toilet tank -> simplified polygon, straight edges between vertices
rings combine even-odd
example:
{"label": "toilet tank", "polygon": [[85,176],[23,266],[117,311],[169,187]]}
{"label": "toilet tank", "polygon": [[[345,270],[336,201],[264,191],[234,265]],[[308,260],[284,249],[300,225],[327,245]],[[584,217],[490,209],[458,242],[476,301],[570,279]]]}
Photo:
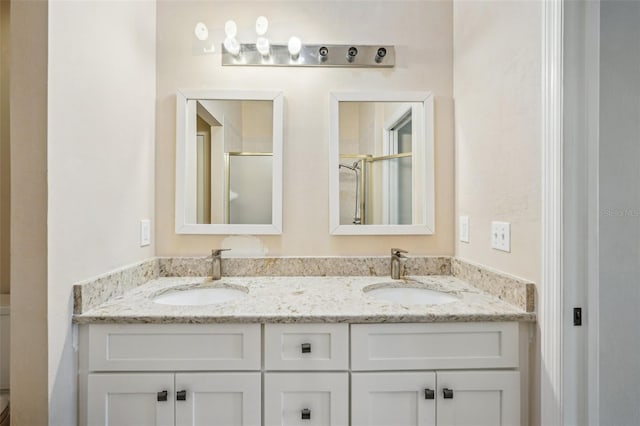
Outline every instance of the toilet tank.
{"label": "toilet tank", "polygon": [[9,294],[0,294],[0,390],[5,390],[9,389],[9,334],[10,328],[9,315],[10,311],[9,302]]}

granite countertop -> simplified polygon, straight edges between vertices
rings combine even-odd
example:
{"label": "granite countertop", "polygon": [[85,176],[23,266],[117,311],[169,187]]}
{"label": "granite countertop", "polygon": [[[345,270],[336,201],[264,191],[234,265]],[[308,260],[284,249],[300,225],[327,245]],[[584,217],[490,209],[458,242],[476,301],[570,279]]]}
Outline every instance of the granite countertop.
{"label": "granite countertop", "polygon": [[[73,320],[75,324],[108,323],[280,323],[342,322],[355,323],[474,321],[535,321],[535,313],[525,311],[496,297],[483,292],[457,278],[447,275],[430,275],[426,276],[413,276],[399,281],[377,276],[303,277],[288,276],[278,277],[226,277],[219,281],[213,282],[201,277],[175,277],[154,279],[104,303],[74,316]],[[240,286],[247,292],[247,296],[234,301],[211,305],[191,306],[173,306],[154,303],[152,298],[175,289],[183,290],[202,286],[227,287]],[[449,293],[457,297],[458,301],[440,305],[406,305],[379,300],[362,291],[376,284],[393,282],[395,286],[418,287]]]}

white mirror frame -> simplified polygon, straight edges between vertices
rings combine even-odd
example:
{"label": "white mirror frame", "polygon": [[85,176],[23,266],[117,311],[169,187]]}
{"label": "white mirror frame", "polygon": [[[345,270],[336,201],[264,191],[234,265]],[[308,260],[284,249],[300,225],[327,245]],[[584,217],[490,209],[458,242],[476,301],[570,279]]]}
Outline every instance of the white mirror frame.
{"label": "white mirror frame", "polygon": [[[434,106],[432,93],[425,91],[411,91],[409,92],[331,92],[329,104],[330,110],[329,188],[330,196],[329,204],[330,212],[330,233],[334,235],[427,235],[435,233],[435,172],[434,149]],[[420,126],[418,133],[419,140],[424,142],[422,148],[413,153],[413,160],[424,165],[419,171],[415,166],[412,174],[413,188],[424,187],[424,200],[419,217],[415,216],[416,208],[414,203],[414,225],[340,225],[339,153],[339,102],[349,102],[406,102],[421,103],[423,120],[424,125]],[[424,185],[415,185],[421,181]],[[416,202],[414,196],[412,202]]]}
{"label": "white mirror frame", "polygon": [[[182,90],[177,91],[176,154],[176,191],[175,214],[175,233],[180,234],[221,234],[225,235],[240,234],[282,234],[282,201],[283,139],[283,96],[281,91],[243,91],[221,90]],[[186,141],[188,137],[188,115],[187,100],[246,100],[273,101],[273,145],[272,168],[272,224],[192,224],[185,221],[186,197],[188,192],[186,186]]]}

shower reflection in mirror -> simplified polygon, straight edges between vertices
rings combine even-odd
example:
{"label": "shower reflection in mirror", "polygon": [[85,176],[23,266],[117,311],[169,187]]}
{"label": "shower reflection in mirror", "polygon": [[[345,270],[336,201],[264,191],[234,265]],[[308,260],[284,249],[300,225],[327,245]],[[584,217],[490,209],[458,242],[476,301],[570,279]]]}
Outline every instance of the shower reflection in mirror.
{"label": "shower reflection in mirror", "polygon": [[339,177],[340,197],[340,225],[360,224],[412,225],[412,188],[413,104],[398,102],[341,102],[339,111],[340,129]]}
{"label": "shower reflection in mirror", "polygon": [[374,91],[370,92],[331,92],[329,100],[330,113],[329,186],[330,213],[329,218],[330,232],[334,235],[418,235],[433,234],[435,230],[435,212],[434,115],[434,102],[432,93],[425,91]]}
{"label": "shower reflection in mirror", "polygon": [[185,219],[187,223],[202,224],[272,224],[272,200],[273,102],[254,100],[213,100],[200,99],[191,101],[197,112],[192,116],[196,123],[192,123],[196,130],[196,146],[187,147],[187,191],[194,191],[193,196],[186,196],[188,202],[185,211]]}

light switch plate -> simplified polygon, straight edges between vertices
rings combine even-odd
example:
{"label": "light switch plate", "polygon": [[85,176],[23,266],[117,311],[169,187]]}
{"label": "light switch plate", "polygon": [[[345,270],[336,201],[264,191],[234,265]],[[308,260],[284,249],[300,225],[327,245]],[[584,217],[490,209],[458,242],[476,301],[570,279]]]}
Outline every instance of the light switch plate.
{"label": "light switch plate", "polygon": [[491,224],[491,245],[493,249],[510,252],[510,223],[506,222],[493,221]]}
{"label": "light switch plate", "polygon": [[149,219],[141,219],[140,222],[140,247],[150,246],[151,242],[151,223]]}
{"label": "light switch plate", "polygon": [[469,243],[469,217],[467,216],[459,216],[459,240],[462,242]]}

